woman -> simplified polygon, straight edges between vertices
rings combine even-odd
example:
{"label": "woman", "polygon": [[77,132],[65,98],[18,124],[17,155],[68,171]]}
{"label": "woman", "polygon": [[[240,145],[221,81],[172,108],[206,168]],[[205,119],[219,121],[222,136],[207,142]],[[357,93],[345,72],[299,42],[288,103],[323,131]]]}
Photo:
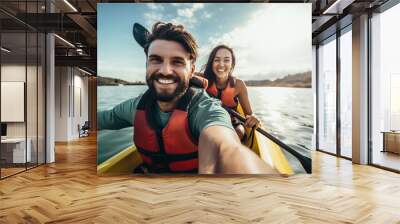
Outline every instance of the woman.
{"label": "woman", "polygon": [[232,76],[232,73],[235,66],[235,56],[232,48],[225,45],[217,45],[211,52],[206,65],[205,64],[204,76],[208,81],[208,85],[207,92],[212,96],[220,99],[223,105],[236,110],[238,103],[241,105],[246,116],[246,120],[243,126],[236,118],[232,118],[232,123],[240,139],[243,141],[245,140],[245,130],[244,126],[249,128],[253,127],[259,124],[259,120],[253,115],[248,96],[247,89],[244,82],[241,80]]}

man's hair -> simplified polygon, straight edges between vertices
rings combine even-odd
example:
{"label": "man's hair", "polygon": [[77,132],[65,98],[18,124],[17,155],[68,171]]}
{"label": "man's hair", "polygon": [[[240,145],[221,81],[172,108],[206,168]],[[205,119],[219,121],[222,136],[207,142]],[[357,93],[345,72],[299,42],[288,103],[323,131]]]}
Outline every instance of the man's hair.
{"label": "man's hair", "polygon": [[182,25],[176,25],[169,23],[158,22],[153,25],[152,32],[149,37],[147,43],[144,48],[146,55],[148,54],[148,49],[151,43],[155,40],[159,39],[161,40],[174,41],[178,43],[190,54],[190,58],[194,64],[197,58],[197,52],[198,46],[195,39],[190,33],[186,31]]}

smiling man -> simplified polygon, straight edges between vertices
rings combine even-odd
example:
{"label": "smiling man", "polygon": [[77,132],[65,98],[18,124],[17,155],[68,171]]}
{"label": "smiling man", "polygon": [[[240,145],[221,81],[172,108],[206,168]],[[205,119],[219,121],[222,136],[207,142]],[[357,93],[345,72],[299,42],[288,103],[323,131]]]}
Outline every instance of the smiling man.
{"label": "smiling man", "polygon": [[119,129],[134,125],[134,142],[142,157],[144,163],[141,167],[144,172],[163,173],[199,173],[203,174],[222,173],[236,174],[263,173],[274,173],[276,172],[248,148],[242,146],[231,124],[229,115],[221,106],[220,102],[208,96],[204,89],[190,87],[189,82],[194,73],[198,47],[194,38],[185,30],[183,26],[158,22],[154,24],[152,32],[144,48],[146,55],[146,81],[149,88],[143,95],[126,101],[107,111],[98,112],[98,129]]}

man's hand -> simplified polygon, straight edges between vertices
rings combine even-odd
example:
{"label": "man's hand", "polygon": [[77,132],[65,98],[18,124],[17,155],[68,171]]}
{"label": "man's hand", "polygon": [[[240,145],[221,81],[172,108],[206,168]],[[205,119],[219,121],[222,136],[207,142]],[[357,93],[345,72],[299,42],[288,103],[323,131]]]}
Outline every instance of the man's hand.
{"label": "man's hand", "polygon": [[212,174],[216,173],[221,174],[276,174],[277,172],[265,162],[262,160],[250,149],[242,145],[241,144],[237,135],[233,130],[223,126],[216,125],[205,128],[201,133],[199,140],[199,174]]}

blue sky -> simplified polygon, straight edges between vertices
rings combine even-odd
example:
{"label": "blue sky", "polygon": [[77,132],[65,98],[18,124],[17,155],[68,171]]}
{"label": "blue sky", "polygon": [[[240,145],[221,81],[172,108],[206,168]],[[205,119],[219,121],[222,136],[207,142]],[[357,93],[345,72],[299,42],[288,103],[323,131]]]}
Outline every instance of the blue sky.
{"label": "blue sky", "polygon": [[98,75],[102,76],[119,78],[131,81],[145,81],[145,55],[142,48],[134,41],[132,34],[132,27],[135,22],[139,23],[151,30],[152,25],[157,21],[170,22],[182,24],[196,39],[200,48],[198,60],[196,64],[197,71],[206,63],[208,55],[213,47],[221,43],[227,44],[234,49],[237,59],[237,63],[234,74],[243,79],[272,79],[284,76],[289,73],[311,70],[311,4],[300,4],[234,3],[162,3],[104,3],[98,5],[98,37]]}

